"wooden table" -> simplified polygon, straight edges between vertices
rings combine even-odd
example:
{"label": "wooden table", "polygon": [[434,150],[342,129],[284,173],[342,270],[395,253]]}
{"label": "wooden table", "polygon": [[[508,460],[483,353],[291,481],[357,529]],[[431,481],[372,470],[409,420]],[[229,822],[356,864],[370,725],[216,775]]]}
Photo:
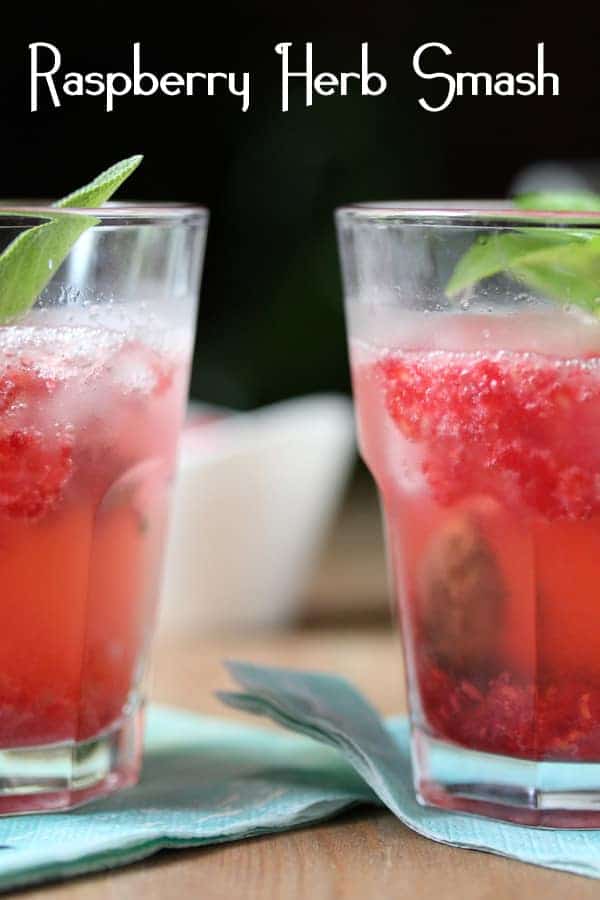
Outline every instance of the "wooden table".
{"label": "wooden table", "polygon": [[[43,900],[181,900],[188,897],[206,900],[317,900],[367,898],[406,900],[512,900],[517,897],[574,898],[600,898],[600,882],[554,872],[484,854],[445,847],[419,837],[399,823],[391,814],[374,808],[345,815],[329,823],[292,832],[198,850],[164,852],[144,862],[107,873],[24,892],[18,896]],[[206,713],[245,718],[221,706],[213,695],[215,689],[229,686],[228,679],[221,665],[222,658],[237,658],[272,664],[337,671],[350,677],[384,713],[399,712],[405,703],[400,649],[387,621],[385,610],[385,578],[372,497],[369,502],[361,501],[360,511],[350,510],[335,535],[305,607],[305,626],[280,634],[213,637],[162,635],[158,642],[152,689],[154,699]],[[357,584],[348,580],[348,564],[355,573],[361,593],[356,595]]]}

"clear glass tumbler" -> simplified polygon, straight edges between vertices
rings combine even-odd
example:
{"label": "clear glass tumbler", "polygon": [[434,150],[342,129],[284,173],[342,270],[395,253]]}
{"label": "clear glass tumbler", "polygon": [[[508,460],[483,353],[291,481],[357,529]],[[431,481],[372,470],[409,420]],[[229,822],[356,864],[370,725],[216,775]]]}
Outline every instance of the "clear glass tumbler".
{"label": "clear glass tumbler", "polygon": [[[69,210],[54,234],[43,230],[19,268],[0,259],[0,298],[18,297],[26,281],[45,268],[57,271],[32,308],[0,323],[0,581],[2,600],[0,642],[0,814],[63,809],[136,782],[140,765],[143,696],[141,682],[154,620],[174,459],[187,391],[199,281],[208,215],[202,208],[109,205],[99,210]],[[40,208],[0,210],[0,253],[35,226],[56,226],[56,210]],[[61,266],[65,221],[81,234]]]}
{"label": "clear glass tumbler", "polygon": [[382,503],[396,608],[400,618],[408,679],[415,789],[421,803],[531,824],[580,827],[600,825],[600,318],[600,215],[425,207],[357,205],[339,210],[337,220],[345,290],[350,354],[361,452],[376,481]]}

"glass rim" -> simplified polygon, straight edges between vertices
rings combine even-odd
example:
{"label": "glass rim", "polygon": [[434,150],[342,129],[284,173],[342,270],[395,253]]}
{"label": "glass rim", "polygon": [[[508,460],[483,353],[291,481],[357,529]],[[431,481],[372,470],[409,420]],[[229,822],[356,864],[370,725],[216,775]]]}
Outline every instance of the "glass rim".
{"label": "glass rim", "polygon": [[[209,210],[205,206],[184,203],[166,202],[153,203],[132,201],[125,203],[110,201],[99,207],[58,207],[52,205],[52,201],[45,199],[8,200],[0,200],[0,227],[21,227],[32,224],[29,220],[34,219],[44,221],[66,215],[93,217],[99,220],[95,227],[107,226],[174,225],[192,225],[207,222],[209,218]],[[11,217],[16,221],[11,223]]]}
{"label": "glass rim", "polygon": [[346,204],[335,210],[337,221],[355,221],[363,223],[411,225],[482,228],[508,228],[528,226],[532,227],[549,228],[580,226],[588,228],[600,228],[600,210],[590,211],[525,210],[515,207],[510,201],[488,200],[477,201],[457,200],[436,201],[371,201]]}

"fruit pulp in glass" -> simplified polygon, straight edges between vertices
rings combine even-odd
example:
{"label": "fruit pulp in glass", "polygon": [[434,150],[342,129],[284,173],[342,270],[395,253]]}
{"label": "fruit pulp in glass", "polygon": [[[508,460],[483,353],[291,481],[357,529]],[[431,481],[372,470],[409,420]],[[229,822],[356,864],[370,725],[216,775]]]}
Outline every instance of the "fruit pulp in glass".
{"label": "fruit pulp in glass", "polygon": [[0,327],[0,584],[3,612],[0,634],[0,750],[86,741],[107,731],[138,705],[137,693],[157,598],[168,493],[186,386],[189,350],[185,341],[168,334],[168,329],[114,325],[101,311],[88,309],[76,317],[73,312],[50,317],[34,311],[29,324]]}
{"label": "fruit pulp in glass", "polygon": [[554,310],[511,314],[413,314],[381,330],[384,340],[371,327],[355,330],[350,344],[361,451],[377,482],[382,499],[396,599],[403,631],[413,724],[426,734],[470,749],[538,761],[600,762],[600,332],[598,323],[576,312]]}

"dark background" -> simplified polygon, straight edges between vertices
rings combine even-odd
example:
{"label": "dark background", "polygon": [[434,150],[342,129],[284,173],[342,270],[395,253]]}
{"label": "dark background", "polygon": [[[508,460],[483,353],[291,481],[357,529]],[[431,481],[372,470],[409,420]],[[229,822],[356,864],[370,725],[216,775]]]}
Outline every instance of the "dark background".
{"label": "dark background", "polygon": [[[589,161],[600,155],[600,14],[573,4],[571,8],[521,4],[399,3],[334,3],[286,5],[281,2],[190,4],[120,4],[89,0],[85,3],[30,4],[4,13],[0,60],[0,111],[2,126],[1,195],[59,197],[120,158],[142,151],[146,160],[121,195],[137,199],[193,201],[207,204],[212,211],[192,389],[197,398],[243,408],[306,392],[348,388],[341,297],[332,215],[334,206],[353,200],[506,196],[517,171],[537,160]],[[104,98],[68,98],[60,111],[45,103],[40,113],[29,113],[29,42],[54,42],[63,53],[63,71],[131,71],[132,42],[141,41],[143,67],[159,75],[169,71],[251,71],[253,103],[244,115],[238,97],[122,98],[113,113],[104,112]],[[434,115],[419,108],[417,98],[433,89],[412,73],[412,55],[419,45],[433,40],[448,44],[455,53],[442,67],[446,71],[534,71],[538,41],[546,43],[546,67],[561,76],[559,98],[458,98],[448,110]],[[295,88],[289,113],[280,112],[280,58],[272,49],[279,41],[294,41],[292,61],[302,62],[304,41],[313,41],[316,71],[358,71],[361,41],[369,41],[370,66],[388,77],[388,91],[381,97],[316,98],[313,108],[305,109],[301,84]]]}

